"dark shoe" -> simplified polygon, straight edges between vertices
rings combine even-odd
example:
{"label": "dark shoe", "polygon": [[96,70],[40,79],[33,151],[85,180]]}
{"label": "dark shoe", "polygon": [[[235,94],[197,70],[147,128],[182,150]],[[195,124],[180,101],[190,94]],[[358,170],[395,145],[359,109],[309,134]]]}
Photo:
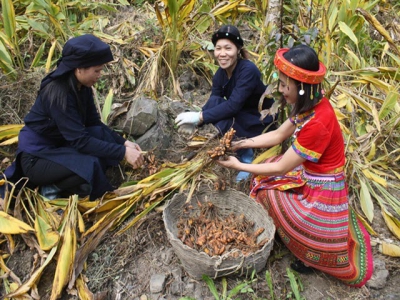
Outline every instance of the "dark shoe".
{"label": "dark shoe", "polygon": [[72,195],[77,195],[80,197],[85,197],[89,195],[90,195],[92,189],[90,184],[88,183],[84,183],[82,184],[81,184],[72,188],[65,189],[62,194],[63,197],[67,198],[71,196]]}
{"label": "dark shoe", "polygon": [[92,189],[90,184],[89,183],[85,183],[80,185],[79,185],[77,193],[80,196],[86,196],[90,195]]}
{"label": "dark shoe", "polygon": [[56,186],[57,185],[51,184],[53,185],[49,185],[41,186],[39,189],[39,193],[44,197],[50,200],[53,200],[59,198],[60,196],[61,189]]}
{"label": "dark shoe", "polygon": [[298,260],[297,260],[290,264],[291,269],[299,273],[305,274],[309,274],[313,273],[313,268],[306,266],[302,261]]}

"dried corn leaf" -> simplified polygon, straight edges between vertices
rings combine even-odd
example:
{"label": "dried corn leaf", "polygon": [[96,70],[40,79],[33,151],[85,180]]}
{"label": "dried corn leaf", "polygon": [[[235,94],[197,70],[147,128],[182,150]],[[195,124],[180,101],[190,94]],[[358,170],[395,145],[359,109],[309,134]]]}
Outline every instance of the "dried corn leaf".
{"label": "dried corn leaf", "polygon": [[35,221],[35,226],[36,236],[38,240],[41,249],[47,251],[45,250],[49,250],[57,244],[60,238],[58,231],[54,231],[52,227],[39,215],[37,213]]}
{"label": "dried corn leaf", "polygon": [[376,18],[367,11],[361,8],[357,8],[356,11],[363,15],[366,20],[381,34],[392,47],[396,52],[399,56],[400,55],[400,51],[388,32],[386,30]]}
{"label": "dried corn leaf", "polygon": [[70,263],[75,260],[75,256],[77,248],[76,223],[77,221],[77,207],[78,197],[79,196],[75,195],[70,198],[70,204],[67,208],[66,213],[66,218],[64,226],[61,231],[62,242],[60,250],[57,261],[57,264],[55,272],[54,277],[51,295],[51,300],[54,300],[59,298],[64,288],[67,284],[70,278],[73,271],[73,264]]}
{"label": "dried corn leaf", "polygon": [[33,228],[27,224],[15,218],[8,214],[3,211],[0,211],[0,233],[7,234],[19,234],[31,232],[35,232]]}
{"label": "dried corn leaf", "polygon": [[78,294],[80,300],[92,300],[94,299],[94,295],[93,294],[89,289],[84,279],[83,278],[82,273],[76,280],[76,287]]}
{"label": "dried corn leaf", "polygon": [[381,212],[385,222],[390,231],[400,240],[400,221],[394,217],[391,213],[383,209],[382,208]]}
{"label": "dried corn leaf", "polygon": [[369,190],[363,179],[361,179],[360,182],[361,187],[360,194],[360,202],[361,208],[368,220],[368,221],[372,223],[374,215],[373,208],[374,207]]}
{"label": "dried corn leaf", "polygon": [[368,169],[363,169],[362,171],[366,177],[366,178],[370,179],[383,186],[383,187],[387,187],[387,181],[383,178]]}
{"label": "dried corn leaf", "polygon": [[15,242],[12,235],[10,234],[4,234],[5,238],[6,237],[8,248],[10,254],[13,254],[15,249]]}
{"label": "dried corn leaf", "polygon": [[270,148],[256,157],[253,161],[252,164],[257,164],[262,162],[271,157],[279,154],[281,150],[281,146],[280,145],[276,145],[276,146]]}
{"label": "dried corn leaf", "polygon": [[379,250],[382,254],[394,257],[400,257],[400,247],[394,244],[391,244],[383,241],[379,246]]}
{"label": "dried corn leaf", "polygon": [[18,136],[14,137],[13,137],[6,140],[0,143],[0,146],[6,146],[14,144],[18,142]]}
{"label": "dried corn leaf", "polygon": [[370,235],[377,236],[377,234],[370,224],[365,220],[363,216],[360,215],[357,211],[353,209],[354,212],[356,213],[357,217],[361,222],[364,226],[367,231],[368,231]]}

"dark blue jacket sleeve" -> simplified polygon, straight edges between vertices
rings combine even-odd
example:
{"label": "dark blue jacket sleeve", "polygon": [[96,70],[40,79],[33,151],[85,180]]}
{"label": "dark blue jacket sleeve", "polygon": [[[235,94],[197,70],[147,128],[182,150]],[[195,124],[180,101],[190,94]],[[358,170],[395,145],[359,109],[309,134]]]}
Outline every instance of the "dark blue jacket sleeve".
{"label": "dark blue jacket sleeve", "polygon": [[[242,110],[246,103],[252,96],[256,90],[259,90],[261,78],[261,74],[255,64],[249,61],[241,60],[236,67],[230,80],[234,80],[234,86],[229,98],[224,101],[220,100],[218,105],[208,109],[203,107],[203,117],[204,123],[210,123],[217,122],[223,119],[234,117],[236,115]],[[227,83],[224,83],[224,70],[219,69],[213,79],[213,86],[210,100],[213,98],[223,98],[224,90]]]}
{"label": "dark blue jacket sleeve", "polygon": [[100,126],[102,127],[104,131],[108,132],[111,134],[118,144],[122,145],[124,144],[126,140],[116,132],[110,128],[105,124],[102,122],[93,100],[89,100],[87,104],[88,107],[86,111],[86,125],[87,127],[94,126]]}
{"label": "dark blue jacket sleeve", "polygon": [[55,120],[57,127],[67,144],[74,148],[79,152],[95,156],[101,158],[107,158],[121,160],[125,157],[125,147],[120,144],[107,142],[90,136],[86,128],[87,124],[91,126],[99,125],[100,126],[105,126],[101,121],[94,104],[92,97],[86,98],[86,125],[79,111],[76,99],[69,93],[67,101],[67,107],[65,112],[61,107],[54,103],[48,112],[53,120]]}

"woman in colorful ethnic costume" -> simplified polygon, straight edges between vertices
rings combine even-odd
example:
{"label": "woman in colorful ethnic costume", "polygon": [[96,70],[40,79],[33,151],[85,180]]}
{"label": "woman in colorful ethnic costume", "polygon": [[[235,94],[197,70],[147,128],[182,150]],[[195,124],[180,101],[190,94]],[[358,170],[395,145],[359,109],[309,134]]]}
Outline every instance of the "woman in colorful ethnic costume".
{"label": "woman in colorful ethnic costume", "polygon": [[83,196],[90,195],[91,200],[97,198],[114,189],[105,175],[107,167],[117,165],[123,158],[135,168],[140,167],[144,162],[140,147],[135,143],[125,139],[102,123],[94,102],[92,87],[100,77],[105,64],[114,59],[109,46],[98,38],[90,34],[86,34],[67,41],[64,47],[56,69],[42,80],[36,101],[24,120],[25,125],[20,132],[18,148],[15,162],[5,171],[5,175],[10,182],[17,182],[20,178],[25,177],[29,179],[27,186],[31,188],[39,187],[39,192],[44,196],[50,199],[76,194]]}
{"label": "woman in colorful ethnic costume", "polygon": [[334,111],[327,98],[322,96],[322,83],[326,70],[313,49],[303,44],[289,49],[285,48],[277,51],[274,62],[279,72],[279,91],[282,95],[282,100],[291,106],[290,117],[277,129],[253,138],[236,142],[233,148],[265,148],[279,144],[291,137],[291,147],[282,155],[272,158],[261,164],[244,164],[231,156],[225,161],[218,161],[223,166],[253,173],[251,196],[263,205],[273,219],[282,240],[299,261],[293,266],[305,265],[320,270],[337,278],[351,286],[359,287],[364,285],[371,276],[373,269],[373,263],[369,236],[362,224],[358,221],[348,202],[348,192],[344,173],[345,157],[344,140]]}
{"label": "woman in colorful ethnic costume", "polygon": [[[192,133],[196,125],[213,124],[222,136],[232,127],[235,129],[237,138],[247,138],[256,136],[269,129],[275,128],[272,124],[274,120],[273,116],[267,116],[260,121],[261,114],[258,110],[258,106],[260,99],[267,87],[262,81],[261,77],[261,73],[255,64],[249,60],[248,52],[244,48],[244,43],[239,31],[235,26],[229,25],[224,25],[212,35],[212,42],[214,46],[214,55],[219,67],[213,78],[211,95],[206,103],[202,108],[202,112],[184,112],[178,115],[175,121],[180,130],[184,132],[188,129],[188,133]],[[240,160],[249,163],[253,160],[253,149],[241,149],[238,154]],[[263,109],[267,109],[271,107],[274,99],[265,99],[263,105]],[[249,177],[249,172],[238,176],[238,181]]]}

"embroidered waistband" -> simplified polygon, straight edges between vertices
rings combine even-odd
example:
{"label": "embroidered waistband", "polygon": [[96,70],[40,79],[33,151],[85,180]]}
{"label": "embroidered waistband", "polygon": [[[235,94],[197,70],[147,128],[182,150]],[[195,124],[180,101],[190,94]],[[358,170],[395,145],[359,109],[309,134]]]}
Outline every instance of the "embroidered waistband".
{"label": "embroidered waistband", "polygon": [[308,180],[331,181],[340,181],[345,179],[345,175],[344,172],[341,172],[333,174],[328,174],[312,173],[308,171],[304,170],[303,173],[304,178]]}

